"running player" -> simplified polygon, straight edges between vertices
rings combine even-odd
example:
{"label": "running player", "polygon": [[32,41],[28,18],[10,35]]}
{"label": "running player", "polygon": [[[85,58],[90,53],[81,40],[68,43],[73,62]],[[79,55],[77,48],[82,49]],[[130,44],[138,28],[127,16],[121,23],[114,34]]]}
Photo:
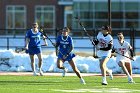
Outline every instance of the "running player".
{"label": "running player", "polygon": [[68,69],[63,66],[63,63],[66,61],[68,61],[71,66],[73,70],[80,79],[80,81],[82,84],[86,84],[80,73],[80,72],[76,66],[74,61],[73,60],[74,56],[75,58],[75,54],[72,53],[73,47],[73,42],[72,37],[71,37],[68,35],[70,31],[71,30],[67,27],[64,27],[62,31],[62,34],[58,36],[56,42],[55,46],[58,47],[59,47],[58,57],[57,62],[57,66],[58,68],[63,70],[62,76],[64,77],[66,72],[67,72]]}
{"label": "running player", "polygon": [[41,37],[43,37],[44,39],[43,39],[45,43],[46,47],[47,45],[47,41],[46,43],[45,36],[44,37],[40,31],[39,31],[38,27],[38,23],[33,23],[32,25],[32,29],[28,30],[26,34],[25,41],[25,49],[27,49],[28,50],[31,62],[31,66],[33,73],[34,76],[38,76],[37,75],[35,68],[34,55],[36,54],[39,60],[38,67],[39,65],[39,72],[41,76],[43,75],[42,68],[41,70],[42,65],[42,61],[41,46]]}
{"label": "running player", "polygon": [[[127,76],[128,78],[128,82],[130,83],[134,83],[132,76],[132,72],[131,59],[133,59],[133,50],[130,44],[126,41],[125,42],[124,37],[122,31],[121,33],[118,33],[117,38],[118,36],[118,40],[114,45],[113,52],[116,52],[117,54],[116,61],[121,68],[122,66],[122,69]],[[123,57],[126,56],[128,57]]]}
{"label": "running player", "polygon": [[101,58],[99,59],[100,63],[100,67],[102,76],[102,85],[107,85],[108,84],[106,78],[106,73],[107,71],[110,77],[110,79],[113,79],[112,70],[109,70],[106,65],[111,56],[111,52],[113,43],[113,39],[111,35],[110,35],[112,30],[111,30],[110,26],[103,26],[101,31],[98,33],[96,41],[95,39],[94,42],[98,51],[97,55],[99,55],[97,56]]}

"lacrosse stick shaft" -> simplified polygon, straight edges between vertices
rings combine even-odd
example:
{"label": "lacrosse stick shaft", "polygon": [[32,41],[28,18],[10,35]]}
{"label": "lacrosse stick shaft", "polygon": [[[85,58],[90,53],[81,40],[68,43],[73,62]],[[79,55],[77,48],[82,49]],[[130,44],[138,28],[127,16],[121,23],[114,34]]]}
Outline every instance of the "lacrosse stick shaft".
{"label": "lacrosse stick shaft", "polygon": [[83,23],[81,23],[79,18],[75,17],[75,19],[78,19],[78,22],[83,29],[86,34],[89,38],[93,45],[95,46],[95,44],[92,39],[90,35],[88,33],[86,29],[82,24]]}
{"label": "lacrosse stick shaft", "polygon": [[116,53],[127,58],[129,58],[129,59],[134,61],[135,60],[129,57],[124,55],[117,52],[114,53]]}

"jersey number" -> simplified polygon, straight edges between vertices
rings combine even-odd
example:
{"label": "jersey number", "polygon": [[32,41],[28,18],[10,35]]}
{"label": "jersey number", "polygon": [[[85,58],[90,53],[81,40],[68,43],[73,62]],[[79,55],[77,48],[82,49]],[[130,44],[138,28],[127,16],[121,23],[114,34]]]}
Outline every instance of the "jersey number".
{"label": "jersey number", "polygon": [[100,45],[102,48],[106,47],[106,43],[105,42],[101,42]]}
{"label": "jersey number", "polygon": [[124,53],[126,49],[124,48],[120,48],[119,51],[122,52],[120,53],[124,55]]}
{"label": "jersey number", "polygon": [[66,45],[63,45],[63,48],[66,48]]}

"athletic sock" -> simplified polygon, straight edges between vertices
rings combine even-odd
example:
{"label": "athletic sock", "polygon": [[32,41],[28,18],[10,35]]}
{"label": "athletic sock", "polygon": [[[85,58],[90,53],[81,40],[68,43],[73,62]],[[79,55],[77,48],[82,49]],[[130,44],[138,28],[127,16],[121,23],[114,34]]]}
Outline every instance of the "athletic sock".
{"label": "athletic sock", "polygon": [[105,81],[106,81],[106,77],[102,77],[102,80]]}
{"label": "athletic sock", "polygon": [[133,78],[129,75],[127,75],[128,78]]}
{"label": "athletic sock", "polygon": [[39,71],[41,71],[41,68],[39,68]]}

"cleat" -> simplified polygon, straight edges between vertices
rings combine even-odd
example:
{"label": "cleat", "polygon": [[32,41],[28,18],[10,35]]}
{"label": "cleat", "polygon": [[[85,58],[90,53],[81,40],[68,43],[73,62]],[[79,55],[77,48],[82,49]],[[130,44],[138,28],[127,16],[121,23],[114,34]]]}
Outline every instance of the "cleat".
{"label": "cleat", "polygon": [[43,71],[41,69],[39,73],[41,77],[42,75],[43,77]]}
{"label": "cleat", "polygon": [[113,77],[112,70],[109,70],[108,74],[109,72],[109,76],[110,80],[113,80]]}
{"label": "cleat", "polygon": [[108,83],[102,83],[102,85],[108,85]]}
{"label": "cleat", "polygon": [[80,81],[80,83],[85,85],[86,84],[83,78],[81,78]]}
{"label": "cleat", "polygon": [[65,75],[68,70],[66,67],[63,71],[62,76],[65,77]]}
{"label": "cleat", "polygon": [[135,84],[135,81],[128,81],[128,83]]}
{"label": "cleat", "polygon": [[135,83],[132,78],[133,77],[129,78],[128,79],[128,83]]}
{"label": "cleat", "polygon": [[38,76],[36,72],[33,72],[33,76]]}
{"label": "cleat", "polygon": [[105,80],[103,80],[102,85],[108,85],[107,81]]}

